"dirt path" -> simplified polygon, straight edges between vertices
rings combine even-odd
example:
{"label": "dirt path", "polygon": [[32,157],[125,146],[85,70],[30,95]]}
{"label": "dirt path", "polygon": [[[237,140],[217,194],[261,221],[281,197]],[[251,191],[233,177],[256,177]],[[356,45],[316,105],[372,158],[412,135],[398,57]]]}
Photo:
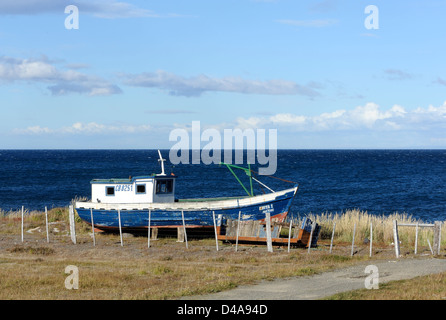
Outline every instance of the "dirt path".
{"label": "dirt path", "polygon": [[207,295],[188,297],[182,298],[192,300],[310,300],[323,298],[338,293],[353,290],[365,288],[365,281],[372,273],[365,273],[365,269],[367,265],[375,265],[378,269],[379,279],[379,283],[384,283],[390,281],[408,279],[425,275],[446,272],[446,259],[426,258],[380,261],[369,261],[365,264],[355,266],[337,270],[309,277],[303,277],[270,281],[265,281],[255,285],[241,286],[233,290]]}

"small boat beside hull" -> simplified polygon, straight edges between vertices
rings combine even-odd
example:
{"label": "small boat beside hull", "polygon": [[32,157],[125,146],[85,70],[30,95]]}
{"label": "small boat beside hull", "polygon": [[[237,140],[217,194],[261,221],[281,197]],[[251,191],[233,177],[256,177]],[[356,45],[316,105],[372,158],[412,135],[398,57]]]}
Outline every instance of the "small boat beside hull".
{"label": "small boat beside hull", "polygon": [[119,218],[122,230],[135,231],[148,228],[150,214],[150,227],[170,228],[183,226],[183,216],[186,228],[214,227],[214,217],[219,228],[227,219],[238,219],[239,215],[242,221],[265,219],[267,212],[274,219],[281,221],[285,219],[298,188],[296,185],[294,188],[257,196],[232,199],[216,199],[205,201],[189,200],[170,203],[109,204],[90,202],[76,202],[76,210],[80,218],[91,225],[91,217],[93,216],[94,227],[103,230],[115,230],[119,228]]}

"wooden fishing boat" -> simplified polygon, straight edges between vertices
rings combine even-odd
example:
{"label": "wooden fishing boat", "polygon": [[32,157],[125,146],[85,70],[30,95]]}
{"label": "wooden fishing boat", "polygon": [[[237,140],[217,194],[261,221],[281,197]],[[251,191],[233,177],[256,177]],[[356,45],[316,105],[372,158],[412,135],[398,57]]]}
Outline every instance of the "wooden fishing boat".
{"label": "wooden fishing boat", "polygon": [[[284,221],[289,211],[293,199],[298,189],[298,185],[294,184],[292,188],[275,192],[252,176],[252,170],[224,163],[234,173],[231,168],[242,169],[249,176],[251,184],[251,192],[242,185],[248,196],[212,198],[180,199],[175,198],[177,176],[173,174],[168,175],[164,171],[164,160],[158,150],[161,164],[161,173],[124,179],[92,179],[91,184],[91,201],[77,201],[74,206],[80,218],[89,224],[93,222],[95,228],[105,230],[115,230],[120,227],[128,232],[151,228],[176,228],[182,226],[189,228],[202,228],[220,226],[230,219],[236,219],[240,217],[241,221],[256,220],[264,220],[267,214],[276,221]],[[259,182],[271,192],[254,196],[252,190],[252,180]]]}

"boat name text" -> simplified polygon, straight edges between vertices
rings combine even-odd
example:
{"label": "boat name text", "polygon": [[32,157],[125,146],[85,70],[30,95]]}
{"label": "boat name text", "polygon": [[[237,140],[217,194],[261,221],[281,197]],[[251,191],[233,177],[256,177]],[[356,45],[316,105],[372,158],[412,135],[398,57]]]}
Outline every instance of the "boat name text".
{"label": "boat name text", "polygon": [[124,191],[122,192],[129,191],[133,191],[133,185],[116,185],[115,189],[118,193],[118,191]]}
{"label": "boat name text", "polygon": [[274,212],[273,204],[267,204],[269,205],[259,206],[259,211],[263,211],[264,213],[268,212],[272,213],[270,212]]}

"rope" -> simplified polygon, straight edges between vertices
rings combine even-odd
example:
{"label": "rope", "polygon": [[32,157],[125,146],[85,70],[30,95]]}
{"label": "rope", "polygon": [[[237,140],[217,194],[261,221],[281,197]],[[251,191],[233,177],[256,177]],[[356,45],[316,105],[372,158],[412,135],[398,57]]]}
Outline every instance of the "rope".
{"label": "rope", "polygon": [[[264,177],[268,177],[280,180],[285,182],[295,184],[299,184],[296,182],[288,180],[273,176],[266,176]],[[259,173],[253,170],[250,170],[251,172],[256,174],[259,175]]]}

